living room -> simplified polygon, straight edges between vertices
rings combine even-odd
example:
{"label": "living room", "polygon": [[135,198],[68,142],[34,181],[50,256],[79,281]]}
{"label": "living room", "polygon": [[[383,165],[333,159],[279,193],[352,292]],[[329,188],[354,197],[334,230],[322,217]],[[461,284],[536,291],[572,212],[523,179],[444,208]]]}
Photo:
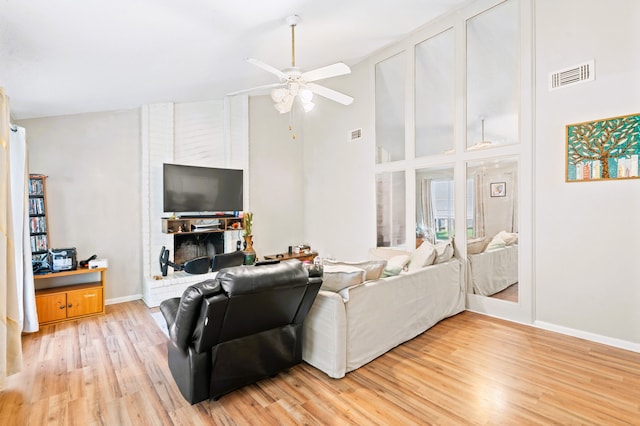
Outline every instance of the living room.
{"label": "living room", "polygon": [[[348,108],[320,98],[313,113],[297,118],[294,141],[289,128],[289,116],[277,114],[269,97],[254,97],[179,103],[165,102],[133,106],[129,109],[13,120],[27,130],[30,172],[49,175],[50,240],[58,247],[77,247],[81,259],[96,254],[109,260],[108,284],[104,295],[109,307],[142,298],[144,279],[156,274],[158,240],[149,244],[149,232],[159,230],[162,213],[154,203],[152,172],[143,166],[159,167],[159,161],[151,165],[148,147],[151,140],[170,139],[166,146],[196,139],[180,129],[192,120],[205,136],[217,141],[213,153],[224,151],[224,164],[211,164],[248,169],[247,207],[255,213],[254,236],[258,255],[284,252],[289,244],[308,243],[323,256],[346,260],[364,259],[369,249],[376,246],[375,139],[373,68],[376,63],[414,45],[418,41],[461,22],[461,17],[448,15],[355,65],[351,74],[330,80],[330,87],[349,94],[356,100]],[[504,303],[486,298],[468,297],[468,309],[640,353],[639,273],[621,267],[635,262],[639,233],[630,227],[639,213],[637,180],[567,183],[565,177],[567,124],[638,113],[640,62],[632,52],[638,51],[640,7],[633,0],[617,0],[613,2],[521,1],[522,22],[529,23],[529,36],[522,41],[528,50],[521,52],[522,67],[531,84],[521,88],[522,133],[526,135],[516,153],[520,160],[520,282],[518,303]],[[596,80],[555,91],[548,90],[548,74],[562,68],[595,58]],[[498,1],[473,1],[461,16],[492,7]],[[362,129],[362,141],[348,141],[346,137],[353,129]],[[461,170],[454,158],[441,160]],[[407,130],[413,126],[413,118],[407,117]],[[4,87],[10,98],[12,87]]]}

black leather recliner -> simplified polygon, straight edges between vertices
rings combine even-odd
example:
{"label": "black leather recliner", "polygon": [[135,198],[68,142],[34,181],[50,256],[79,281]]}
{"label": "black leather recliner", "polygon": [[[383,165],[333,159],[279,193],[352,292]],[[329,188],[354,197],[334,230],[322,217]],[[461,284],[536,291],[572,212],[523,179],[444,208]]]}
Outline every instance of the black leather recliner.
{"label": "black leather recliner", "polygon": [[180,298],[169,299],[162,302],[160,308],[168,324],[170,339],[168,343],[168,363],[173,376],[183,396],[192,404],[211,398],[216,399],[231,391],[264,378],[270,377],[301,362],[303,323],[322,283],[322,279],[318,277],[309,277],[306,269],[298,260],[260,266],[238,266],[221,270],[215,279],[205,281],[188,287]]}

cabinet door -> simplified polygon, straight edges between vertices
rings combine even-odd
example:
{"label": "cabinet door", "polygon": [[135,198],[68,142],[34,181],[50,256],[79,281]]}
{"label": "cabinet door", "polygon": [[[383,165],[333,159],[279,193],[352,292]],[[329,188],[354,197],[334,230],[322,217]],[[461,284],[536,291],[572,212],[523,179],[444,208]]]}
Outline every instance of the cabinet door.
{"label": "cabinet door", "polygon": [[76,290],[68,291],[67,296],[67,317],[71,318],[72,317],[90,314],[97,313],[102,311],[102,288],[90,288],[88,289]]}
{"label": "cabinet door", "polygon": [[53,294],[36,296],[36,305],[39,323],[43,323],[65,319],[66,317],[66,293],[57,293]]}

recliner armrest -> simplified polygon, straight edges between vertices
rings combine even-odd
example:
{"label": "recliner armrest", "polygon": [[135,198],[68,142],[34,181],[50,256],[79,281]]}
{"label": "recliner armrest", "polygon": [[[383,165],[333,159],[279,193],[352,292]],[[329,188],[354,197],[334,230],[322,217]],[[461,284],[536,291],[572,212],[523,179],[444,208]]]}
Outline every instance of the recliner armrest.
{"label": "recliner armrest", "polygon": [[[195,326],[195,322],[200,313],[202,302],[204,297],[209,297],[222,292],[220,284],[217,280],[207,280],[188,287],[181,296],[179,305],[175,314],[174,321],[169,327],[169,334],[172,341],[183,353],[186,353],[188,347],[191,343],[193,339],[193,333]],[[164,309],[169,310],[169,302]]]}

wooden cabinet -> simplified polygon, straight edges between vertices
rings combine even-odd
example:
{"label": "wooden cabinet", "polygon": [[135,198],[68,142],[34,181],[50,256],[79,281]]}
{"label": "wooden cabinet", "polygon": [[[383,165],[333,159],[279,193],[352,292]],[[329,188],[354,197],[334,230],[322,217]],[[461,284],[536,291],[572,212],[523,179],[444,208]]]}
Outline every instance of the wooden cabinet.
{"label": "wooden cabinet", "polygon": [[44,325],[67,320],[96,315],[104,314],[104,293],[106,268],[96,268],[92,269],[81,269],[33,276],[37,280],[61,279],[88,274],[100,273],[100,281],[65,285],[36,290],[36,306],[40,325]]}
{"label": "wooden cabinet", "polygon": [[288,253],[269,255],[265,255],[264,258],[266,260],[279,260],[283,261],[291,259],[297,259],[302,262],[307,261],[313,261],[314,258],[318,256],[318,252],[313,251],[309,253],[294,253],[290,255]]}

